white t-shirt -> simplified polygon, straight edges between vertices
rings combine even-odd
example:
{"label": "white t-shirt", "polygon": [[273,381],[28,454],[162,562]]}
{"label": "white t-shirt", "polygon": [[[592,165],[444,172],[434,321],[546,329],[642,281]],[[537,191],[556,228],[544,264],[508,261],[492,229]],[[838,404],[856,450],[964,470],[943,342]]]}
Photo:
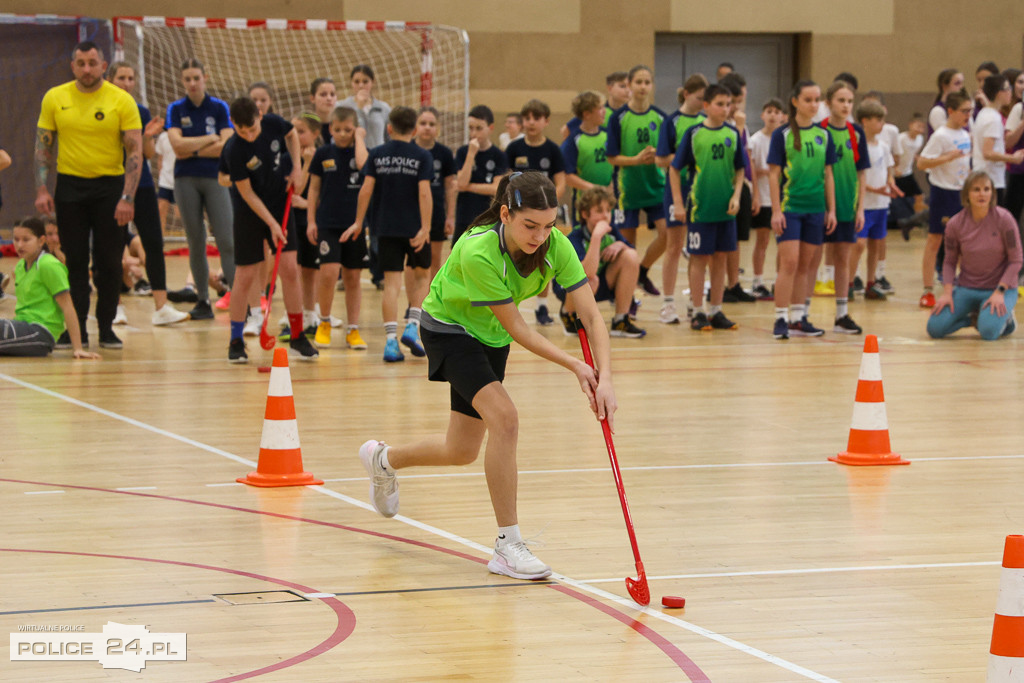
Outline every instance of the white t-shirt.
{"label": "white t-shirt", "polygon": [[913,164],[918,153],[924,145],[924,135],[919,135],[912,139],[907,131],[899,134],[899,138],[903,151],[899,156],[899,160],[894,171],[896,177],[905,177],[913,174]]}
{"label": "white t-shirt", "polygon": [[168,133],[165,131],[159,135],[155,144],[155,148],[156,154],[160,156],[161,162],[158,184],[160,188],[168,189],[173,191],[174,187],[174,172],[176,156],[170,143]]}
{"label": "white t-shirt", "polygon": [[757,182],[760,204],[762,208],[771,206],[770,181],[768,170],[767,158],[770,145],[770,136],[765,134],[763,130],[759,130],[749,138],[750,158],[752,166],[759,174],[763,172],[763,176],[759,175]]}
{"label": "white t-shirt", "polygon": [[813,123],[817,124],[826,119],[832,114],[825,100],[823,98],[819,103],[817,112],[812,119]]}
{"label": "white t-shirt", "polygon": [[[886,185],[888,181],[888,169],[894,166],[894,160],[887,143],[877,137],[874,142],[867,142],[868,155],[871,165],[865,172],[865,184],[869,187],[881,187]],[[864,210],[887,209],[891,201],[889,196],[865,190],[863,205]]]}
{"label": "white t-shirt", "polygon": [[879,138],[888,145],[891,154],[894,158],[902,156],[904,152],[900,137],[900,131],[896,125],[889,123],[885,123],[881,132]]}
{"label": "white t-shirt", "polygon": [[1005,125],[1006,131],[1011,131],[1018,127],[1024,119],[1024,104],[1019,102],[1014,105],[1009,114]]}
{"label": "white t-shirt", "polygon": [[971,132],[973,151],[973,170],[983,170],[989,175],[996,189],[1005,188],[1005,180],[1006,166],[1005,162],[987,161],[983,156],[983,141],[988,138],[994,138],[993,152],[1000,153],[1005,153],[1004,127],[1001,115],[998,110],[991,107],[985,107],[980,111],[975,119]]}
{"label": "white t-shirt", "polygon": [[948,118],[948,114],[945,105],[937,102],[929,112],[928,121],[929,125],[933,131],[937,131],[944,126]]}
{"label": "white t-shirt", "polygon": [[961,157],[932,168],[927,171],[930,183],[937,187],[950,190],[959,191],[970,172],[971,150],[971,138],[967,131],[960,129],[953,129],[944,125],[933,133],[919,156],[928,159],[935,159],[954,149],[961,151]]}

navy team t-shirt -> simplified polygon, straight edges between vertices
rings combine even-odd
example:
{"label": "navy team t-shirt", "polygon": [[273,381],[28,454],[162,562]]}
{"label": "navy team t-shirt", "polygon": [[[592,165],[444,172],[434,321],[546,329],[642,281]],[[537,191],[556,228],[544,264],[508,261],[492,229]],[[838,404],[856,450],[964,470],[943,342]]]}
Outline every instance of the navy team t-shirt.
{"label": "navy team t-shirt", "polygon": [[[484,150],[478,151],[475,157],[470,179],[470,184],[490,184],[508,171],[507,155],[494,144]],[[469,192],[459,192],[457,196],[456,211],[456,226],[464,228],[469,225],[478,216],[489,209],[493,196]],[[463,167],[468,155],[468,146],[464,145],[457,150],[455,162],[457,171]]]}
{"label": "navy team t-shirt", "polygon": [[429,152],[414,143],[400,140],[391,140],[370,150],[364,170],[366,176],[375,178],[374,195],[375,204],[374,215],[374,228],[378,236],[412,238],[418,233],[421,227],[418,187],[420,181],[430,181],[433,177],[433,158]]}
{"label": "navy team t-shirt", "polygon": [[346,229],[352,225],[355,220],[358,196],[362,181],[362,175],[355,158],[355,147],[339,147],[331,142],[318,148],[310,163],[309,172],[321,179],[319,202],[316,212],[316,223],[320,228]]}
{"label": "navy team t-shirt", "polygon": [[[252,143],[236,135],[232,137],[230,146],[225,146],[228,172],[233,183],[248,179],[254,192],[274,216],[282,216],[287,194],[287,174],[284,168],[283,158],[290,158],[284,138],[292,129],[291,123],[276,114],[268,113],[262,117],[260,135]],[[239,195],[233,195],[235,221],[239,224],[264,225],[262,221]]]}

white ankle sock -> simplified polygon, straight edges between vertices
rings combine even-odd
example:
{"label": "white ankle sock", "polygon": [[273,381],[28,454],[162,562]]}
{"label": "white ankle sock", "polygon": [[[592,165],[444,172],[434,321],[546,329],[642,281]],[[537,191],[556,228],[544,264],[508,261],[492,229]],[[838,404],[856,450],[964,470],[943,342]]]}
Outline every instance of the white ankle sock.
{"label": "white ankle sock", "polygon": [[498,528],[497,541],[498,545],[505,545],[522,541],[519,527],[517,523],[516,525]]}

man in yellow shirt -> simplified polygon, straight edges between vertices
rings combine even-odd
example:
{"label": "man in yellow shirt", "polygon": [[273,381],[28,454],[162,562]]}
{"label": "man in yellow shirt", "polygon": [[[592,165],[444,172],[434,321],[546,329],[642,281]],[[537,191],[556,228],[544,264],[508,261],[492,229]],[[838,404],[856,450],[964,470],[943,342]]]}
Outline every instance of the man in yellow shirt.
{"label": "man in yellow shirt", "polygon": [[[141,121],[136,103],[128,93],[102,79],[107,67],[101,48],[91,41],[85,41],[74,47],[71,65],[75,80],[51,88],[44,96],[38,123],[36,146],[36,210],[43,214],[56,213],[61,246],[66,256],[72,301],[82,329],[83,346],[88,343],[85,325],[89,307],[90,237],[92,244],[93,281],[97,291],[96,313],[101,348],[121,348],[122,344],[112,329],[122,278],[121,262],[125,236],[124,227],[134,216],[133,202],[142,167]],[[56,188],[52,198],[47,188],[47,179],[55,161],[57,176]],[[67,340],[62,337],[58,342],[57,349]],[[59,136],[59,149],[54,150]]]}

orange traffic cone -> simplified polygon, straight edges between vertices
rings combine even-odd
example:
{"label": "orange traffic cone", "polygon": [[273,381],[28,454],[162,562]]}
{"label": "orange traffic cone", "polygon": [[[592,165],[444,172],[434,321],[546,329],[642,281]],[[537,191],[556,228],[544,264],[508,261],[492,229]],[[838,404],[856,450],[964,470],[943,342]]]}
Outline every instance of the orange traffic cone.
{"label": "orange traffic cone", "polygon": [[1024,683],[1024,535],[1008,535],[1005,542],[1000,584],[995,613],[987,681],[991,683]]}
{"label": "orange traffic cone", "polygon": [[324,484],[310,473],[303,471],[301,452],[286,349],[278,347],[274,353],[260,447],[257,471],[251,472],[245,477],[237,478],[238,482],[261,487],[315,485]]}
{"label": "orange traffic cone", "polygon": [[859,378],[847,450],[828,459],[835,462],[848,465],[907,465],[911,463],[891,451],[883,391],[877,336],[867,334],[859,374]]}

